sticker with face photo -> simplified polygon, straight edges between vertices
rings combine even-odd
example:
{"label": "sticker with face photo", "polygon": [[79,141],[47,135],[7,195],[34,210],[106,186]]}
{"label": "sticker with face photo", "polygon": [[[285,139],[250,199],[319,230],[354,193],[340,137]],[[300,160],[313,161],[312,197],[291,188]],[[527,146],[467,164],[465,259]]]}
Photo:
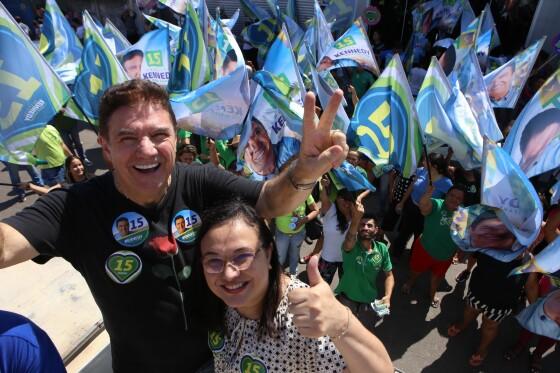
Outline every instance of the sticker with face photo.
{"label": "sticker with face photo", "polygon": [[200,216],[195,211],[186,209],[180,211],[174,216],[171,227],[174,238],[178,241],[182,243],[192,243],[196,240],[198,231],[202,222]]}
{"label": "sticker with face photo", "polygon": [[149,234],[149,224],[145,217],[135,212],[126,212],[117,217],[114,222],[112,228],[112,233],[116,241],[120,244],[127,247],[133,247],[142,244],[147,238]]}

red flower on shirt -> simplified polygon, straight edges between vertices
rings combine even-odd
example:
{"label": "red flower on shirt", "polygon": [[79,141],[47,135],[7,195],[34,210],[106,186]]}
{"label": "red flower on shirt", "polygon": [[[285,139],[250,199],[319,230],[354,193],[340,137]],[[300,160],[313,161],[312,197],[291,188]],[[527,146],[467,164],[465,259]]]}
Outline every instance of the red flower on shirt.
{"label": "red flower on shirt", "polygon": [[178,254],[178,247],[175,240],[172,236],[157,236],[159,237],[154,237],[149,241],[149,245],[157,252],[161,254],[168,255],[172,256]]}

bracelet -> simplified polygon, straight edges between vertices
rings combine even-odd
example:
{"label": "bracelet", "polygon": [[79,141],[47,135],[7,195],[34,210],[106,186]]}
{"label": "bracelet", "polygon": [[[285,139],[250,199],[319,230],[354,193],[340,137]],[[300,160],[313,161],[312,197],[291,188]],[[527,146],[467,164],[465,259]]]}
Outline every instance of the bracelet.
{"label": "bracelet", "polygon": [[298,183],[295,182],[293,178],[293,170],[297,161],[293,161],[290,165],[288,169],[287,176],[290,182],[295,189],[299,191],[303,191],[313,189],[317,182],[318,181],[316,181],[309,183],[302,184]]}
{"label": "bracelet", "polygon": [[347,332],[349,328],[350,317],[351,313],[350,309],[346,306],[345,307],[347,311],[347,321],[346,325],[344,329],[341,333],[336,336],[329,336],[333,341],[336,340],[337,340],[344,336]]}

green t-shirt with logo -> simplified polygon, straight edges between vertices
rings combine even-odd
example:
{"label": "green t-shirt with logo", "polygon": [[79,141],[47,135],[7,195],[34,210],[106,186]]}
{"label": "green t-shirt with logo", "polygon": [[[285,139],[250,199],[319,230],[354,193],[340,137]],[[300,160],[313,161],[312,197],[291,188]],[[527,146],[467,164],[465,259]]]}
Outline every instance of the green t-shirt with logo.
{"label": "green t-shirt with logo", "polygon": [[350,252],[343,251],[343,265],[344,273],[334,293],[343,293],[351,300],[362,303],[370,303],[377,299],[378,293],[376,284],[379,271],[388,272],[392,270],[392,265],[387,246],[381,242],[371,241],[371,252],[366,252],[358,240]]}
{"label": "green t-shirt with logo", "polygon": [[62,145],[63,141],[57,129],[51,125],[47,125],[41,133],[34,147],[34,151],[38,159],[46,161],[48,164],[39,166],[41,168],[48,168],[59,167],[63,165],[66,157]]}
{"label": "green t-shirt with logo", "polygon": [[300,204],[292,213],[275,218],[276,228],[281,232],[287,234],[294,234],[299,232],[304,229],[305,225],[302,225],[298,230],[294,230],[289,227],[292,222],[292,218],[299,217],[304,217],[306,214],[306,205],[310,205],[316,202],[310,194],[304,203]]}
{"label": "green t-shirt with logo", "polygon": [[435,259],[440,261],[450,259],[458,249],[451,237],[450,226],[452,222],[454,211],[449,211],[445,206],[443,199],[432,199],[432,212],[424,218],[424,229],[420,240],[426,251]]}

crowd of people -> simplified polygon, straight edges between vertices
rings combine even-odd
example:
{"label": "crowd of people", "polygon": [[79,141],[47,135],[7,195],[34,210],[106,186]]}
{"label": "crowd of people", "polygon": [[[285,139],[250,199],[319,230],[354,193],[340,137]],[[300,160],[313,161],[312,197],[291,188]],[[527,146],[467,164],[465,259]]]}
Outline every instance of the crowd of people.
{"label": "crowd of people", "polygon": [[[378,165],[347,143],[345,134],[331,127],[344,93],[336,90],[326,108],[318,105],[310,92],[305,97],[302,141],[299,152],[277,169],[265,130],[255,120],[244,154],[248,166],[238,167],[239,135],[227,141],[206,138],[178,128],[166,91],[153,82],[133,80],[108,88],[100,102],[99,141],[108,172],[94,178],[85,171],[93,163],[87,158],[74,125],[65,127],[56,119],[44,129],[35,148],[36,157],[44,162],[38,171],[33,167],[6,164],[16,195],[23,201],[28,190],[43,195],[31,206],[0,223],[0,268],[31,260],[43,264],[53,257],[63,257],[83,275],[102,313],[110,339],[114,371],[184,372],[291,371],[391,372],[394,368],[383,342],[372,332],[384,317],[389,317],[393,297],[407,297],[414,291],[427,291],[431,308],[439,309],[438,288],[452,264],[467,260],[467,268],[456,277],[457,284],[469,280],[464,311],[446,330],[450,339],[458,335],[481,314],[481,340],[467,362],[474,368],[484,363],[502,321],[528,302],[532,304],[558,291],[560,279],[540,274],[508,276],[511,270],[521,265],[560,235],[560,206],[549,204],[548,188],[557,175],[553,171],[531,180],[540,194],[546,212],[540,237],[516,259],[505,263],[481,252],[467,254],[459,250],[450,232],[454,212],[460,207],[481,203],[481,169],[466,170],[453,159],[453,149],[446,147],[422,157],[414,176],[406,178],[395,168]],[[353,109],[374,79],[368,71],[351,69],[337,76]],[[341,186],[329,171],[346,161],[358,170],[377,190],[351,191]],[[542,355],[559,340],[541,335],[528,367],[532,373],[542,371]],[[512,361],[526,349],[533,332],[524,329],[503,357]],[[0,348],[1,371],[17,364],[13,339],[0,339],[0,346],[13,346],[12,350]],[[543,308],[543,314],[560,328],[560,300]],[[407,282],[396,283],[392,267],[407,260],[409,269]],[[496,227],[481,225],[471,239],[494,240]],[[416,281],[424,272],[430,272],[430,289],[414,290]],[[57,354],[47,336],[35,342],[51,357]],[[0,323],[36,325],[11,315],[0,315]],[[373,39],[378,58],[388,55],[378,32]],[[19,166],[30,172],[31,182],[20,182]],[[51,358],[51,371],[64,371],[59,359]],[[304,241],[311,246],[309,255],[300,252]],[[498,237],[511,247],[508,231]],[[298,264],[307,264],[304,278],[298,271]],[[378,288],[379,273],[383,272],[383,289]],[[20,364],[33,357],[19,356]]]}

